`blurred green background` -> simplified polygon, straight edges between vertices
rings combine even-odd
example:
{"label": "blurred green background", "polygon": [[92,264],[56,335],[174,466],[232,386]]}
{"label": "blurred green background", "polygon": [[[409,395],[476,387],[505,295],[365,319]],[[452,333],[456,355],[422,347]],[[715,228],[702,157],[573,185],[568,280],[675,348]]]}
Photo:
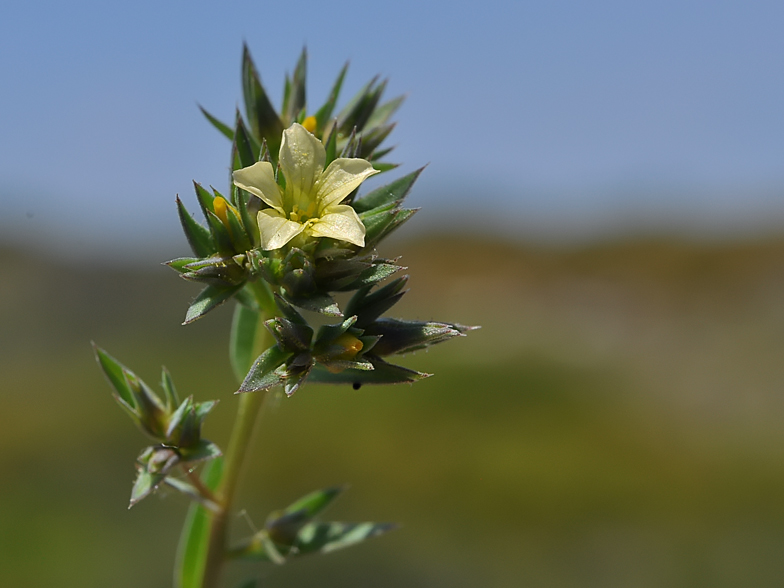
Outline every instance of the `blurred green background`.
{"label": "blurred green background", "polygon": [[[392,242],[385,253],[402,254],[412,286],[394,314],[407,318],[451,320],[484,327],[466,337],[408,357],[405,364],[436,375],[412,386],[350,388],[307,386],[290,399],[278,398],[264,414],[239,502],[258,525],[271,511],[316,488],[349,482],[350,490],[328,511],[332,520],[396,520],[402,529],[348,550],[284,565],[240,565],[236,578],[257,575],[270,587],[318,586],[505,587],[780,586],[784,574],[784,441],[783,436],[784,240],[775,238],[729,242],[641,239],[545,248],[482,238],[435,238]],[[6,247],[0,254],[4,274],[0,286],[0,586],[169,587],[175,544],[187,504],[182,496],[165,491],[126,511],[133,474],[132,462],[146,440],[115,405],[90,352],[93,339],[150,382],[157,382],[161,363],[169,367],[181,392],[222,402],[206,423],[206,436],[225,446],[236,403],[225,347],[231,310],[227,307],[186,328],[178,324],[197,289],[163,267],[65,263]]]}
{"label": "blurred green background", "polygon": [[324,587],[769,587],[784,585],[784,205],[784,76],[783,2],[571,2],[484,0],[378,3],[342,0],[127,2],[41,0],[0,4],[0,129],[0,588],[169,588],[176,541],[187,506],[181,495],[162,493],[127,511],[135,458],[147,441],[118,409],[91,355],[92,339],[153,384],[165,363],[183,393],[222,401],[206,423],[206,436],[225,446],[236,403],[226,348],[231,308],[224,308],[188,327],[178,325],[197,289],[157,263],[188,252],[177,227],[174,194],[194,208],[191,180],[225,189],[229,146],[204,120],[194,102],[229,121],[240,98],[240,56],[246,39],[274,102],[304,44],[309,52],[309,106],[323,101],[345,60],[352,61],[341,104],[375,74],[390,78],[387,98],[410,92],[391,139],[397,177],[431,162],[408,201],[424,209],[383,252],[409,265],[411,291],[395,309],[397,316],[483,325],[469,336],[406,358],[407,365],[436,375],[411,387],[307,388],[270,406],[261,424],[240,502],[258,526],[269,512],[316,488],[349,482],[351,488],[327,513],[336,519],[398,521],[402,529],[352,549],[280,566],[243,566],[234,579],[258,574],[267,588]]}

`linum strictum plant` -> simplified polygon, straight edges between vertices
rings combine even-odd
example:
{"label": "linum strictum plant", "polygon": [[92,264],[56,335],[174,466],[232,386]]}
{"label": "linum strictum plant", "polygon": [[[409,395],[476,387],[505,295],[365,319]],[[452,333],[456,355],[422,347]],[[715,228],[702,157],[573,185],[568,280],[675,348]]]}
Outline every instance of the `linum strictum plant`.
{"label": "linum strictum plant", "polygon": [[[197,200],[207,225],[197,222],[177,197],[178,214],[193,255],[166,262],[185,279],[204,286],[186,311],[184,324],[191,323],[232,298],[235,302],[228,354],[237,380],[237,416],[226,450],[201,437],[201,424],[219,401],[181,400],[170,375],[164,368],[159,397],[144,381],[102,349],[95,347],[96,358],[114,391],[115,400],[154,443],[142,451],[136,462],[137,476],[131,492],[131,506],[166,485],[193,499],[182,531],[174,574],[175,588],[218,588],[226,562],[240,559],[281,564],[292,558],[350,546],[394,528],[390,523],[321,522],[316,517],[341,493],[342,487],[318,490],[269,515],[263,528],[235,544],[228,544],[228,524],[235,512],[236,487],[251,435],[265,398],[279,390],[289,397],[309,382],[349,385],[413,383],[430,375],[389,362],[389,358],[464,335],[473,328],[454,323],[407,321],[383,316],[404,296],[407,278],[394,276],[403,269],[395,260],[377,256],[376,245],[416,213],[402,204],[422,169],[395,180],[360,197],[358,193],[365,179],[396,167],[379,161],[391,150],[379,147],[395,125],[387,122],[404,98],[380,102],[386,83],[371,79],[337,115],[333,114],[347,68],[342,69],[325,103],[313,113],[308,112],[305,93],[306,57],[304,50],[290,79],[287,75],[281,113],[274,111],[245,46],[242,71],[245,117],[238,113],[231,128],[202,109],[208,120],[231,141],[231,179],[226,195],[194,183]],[[333,295],[354,292],[341,310]],[[307,317],[315,312],[327,317],[317,327]],[[254,579],[242,584],[243,588],[257,586]]]}

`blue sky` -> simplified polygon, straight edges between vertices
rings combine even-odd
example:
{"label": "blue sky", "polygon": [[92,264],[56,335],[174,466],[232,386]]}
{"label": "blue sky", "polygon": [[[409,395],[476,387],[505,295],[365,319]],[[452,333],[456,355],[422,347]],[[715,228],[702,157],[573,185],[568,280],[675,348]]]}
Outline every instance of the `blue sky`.
{"label": "blue sky", "polygon": [[421,226],[455,227],[469,217],[518,236],[545,231],[566,233],[646,221],[731,227],[784,222],[784,4],[777,2],[564,2],[446,1],[378,3],[343,0],[334,2],[154,1],[131,2],[5,2],[0,10],[1,133],[0,138],[0,230],[13,238],[33,239],[47,247],[102,244],[107,250],[126,250],[147,242],[172,240],[177,227],[173,199],[178,192],[191,204],[191,179],[223,189],[227,183],[228,145],[199,115],[197,102],[227,120],[240,100],[239,68],[242,42],[247,41],[271,96],[280,97],[284,71],[290,71],[303,45],[309,47],[309,104],[318,106],[343,62],[351,61],[344,98],[377,72],[389,79],[389,96],[408,93],[391,142],[399,145],[391,160],[404,162],[400,173],[430,163],[411,200],[423,208]]}

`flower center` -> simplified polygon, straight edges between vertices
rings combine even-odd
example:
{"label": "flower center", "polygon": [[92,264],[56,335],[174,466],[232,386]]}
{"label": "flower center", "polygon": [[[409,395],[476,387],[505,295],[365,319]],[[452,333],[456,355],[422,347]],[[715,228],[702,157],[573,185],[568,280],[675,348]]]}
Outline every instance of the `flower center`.
{"label": "flower center", "polygon": [[289,214],[290,220],[303,224],[310,225],[316,220],[314,217],[316,210],[316,202],[310,202],[305,210],[303,211],[298,204],[294,204],[292,210]]}

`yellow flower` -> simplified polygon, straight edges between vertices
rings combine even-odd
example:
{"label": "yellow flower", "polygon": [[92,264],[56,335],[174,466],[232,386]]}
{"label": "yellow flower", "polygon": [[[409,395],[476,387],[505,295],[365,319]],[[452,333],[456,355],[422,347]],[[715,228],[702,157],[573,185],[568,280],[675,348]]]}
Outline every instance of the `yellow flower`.
{"label": "yellow flower", "polygon": [[377,172],[367,160],[355,158],[337,158],[324,170],[326,155],[324,145],[300,124],[296,123],[284,131],[279,158],[280,167],[285,179],[285,191],[276,183],[272,165],[268,162],[258,162],[250,166],[233,172],[234,185],[261,198],[270,208],[259,211],[258,218],[262,249],[267,250],[279,249],[300,233],[312,237],[328,237],[364,247],[365,228],[352,206],[339,204],[367,178]]}

